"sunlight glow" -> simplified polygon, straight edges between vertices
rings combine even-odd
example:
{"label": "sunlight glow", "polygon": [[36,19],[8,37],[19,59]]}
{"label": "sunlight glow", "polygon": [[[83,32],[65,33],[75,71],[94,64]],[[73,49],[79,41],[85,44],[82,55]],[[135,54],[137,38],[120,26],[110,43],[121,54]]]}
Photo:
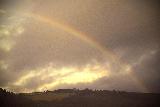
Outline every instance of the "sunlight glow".
{"label": "sunlight glow", "polygon": [[[39,68],[35,70],[27,71],[26,73],[28,74],[25,74],[14,83],[15,86],[22,86],[28,84],[28,80],[29,82],[32,78],[32,80],[37,77],[39,78],[39,81],[43,81],[43,83],[34,91],[44,91],[46,89],[52,89],[56,88],[56,86],[63,84],[70,84],[87,83],[91,83],[101,78],[109,75],[108,71],[103,67],[99,65],[92,65],[88,64],[88,65],[82,68],[74,67],[65,67],[58,69],[52,67],[54,66],[47,66],[43,68]],[[35,81],[37,81],[36,79]]]}

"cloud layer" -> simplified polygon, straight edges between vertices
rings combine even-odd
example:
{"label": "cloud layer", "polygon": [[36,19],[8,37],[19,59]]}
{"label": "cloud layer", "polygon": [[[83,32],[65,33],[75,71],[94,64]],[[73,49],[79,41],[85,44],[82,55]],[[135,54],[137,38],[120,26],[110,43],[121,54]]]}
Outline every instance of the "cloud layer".
{"label": "cloud layer", "polygon": [[[115,89],[131,91],[154,92],[159,92],[160,88],[158,84],[160,79],[159,72],[159,43],[160,39],[159,36],[160,32],[158,23],[159,19],[157,1],[144,1],[146,0],[136,1],[132,0],[128,1],[124,0],[120,1],[116,0],[87,0],[83,1],[77,0],[72,0],[68,1],[62,0],[61,1],[49,0],[44,1],[42,0],[34,1],[30,0],[22,2],[18,1],[11,6],[11,1],[1,3],[0,12],[0,37],[0,86],[19,92],[42,91],[47,89],[64,88],[71,88],[75,87],[79,88],[83,88],[87,87],[97,89]],[[30,17],[29,14],[37,14],[66,25],[68,25],[75,29],[94,41],[93,43],[88,42],[75,36],[56,26],[52,26]],[[93,45],[95,44],[99,44],[100,49]]]}

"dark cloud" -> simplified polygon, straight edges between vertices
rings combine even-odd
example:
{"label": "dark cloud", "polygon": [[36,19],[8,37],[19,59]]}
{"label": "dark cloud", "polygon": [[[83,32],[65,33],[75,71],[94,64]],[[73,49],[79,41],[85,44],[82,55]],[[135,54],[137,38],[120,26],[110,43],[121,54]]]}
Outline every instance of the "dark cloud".
{"label": "dark cloud", "polygon": [[[133,70],[134,74],[138,80],[142,82],[151,92],[159,92],[160,88],[157,83],[160,81],[159,64],[160,40],[159,33],[160,35],[159,27],[159,11],[158,0],[130,0],[128,1],[124,0],[118,1],[120,0],[100,0],[102,1],[94,0],[87,0],[83,1],[77,0],[63,1],[46,0],[44,4],[44,0],[34,1],[29,1],[27,6],[23,8],[24,2],[14,2],[22,5],[17,8],[10,6],[11,1],[2,0],[0,3],[2,7],[8,8],[18,10],[26,10],[29,5],[34,5],[30,10],[34,13],[39,14],[60,20],[65,23],[67,23],[72,26],[76,29],[80,31],[85,33],[87,37],[92,38],[108,50],[112,50],[111,54],[115,54],[119,58],[122,63],[130,65]],[[9,71],[7,75],[4,69],[3,71],[1,66],[0,86],[8,86],[7,82],[14,82],[16,77],[20,77],[24,74],[30,70],[33,70],[48,64],[52,62],[55,68],[59,68],[69,66],[74,66],[83,67],[90,63],[96,62],[101,63],[102,66],[106,66],[105,63],[110,61],[111,68],[111,72],[114,73],[120,71],[119,62],[113,64],[111,59],[102,54],[99,50],[94,48],[91,44],[89,44],[70,34],[62,30],[55,27],[52,27],[44,23],[28,18],[23,26],[25,30],[20,36],[14,38],[15,44],[12,50],[8,52],[0,51],[0,60],[3,60],[10,66],[6,69]],[[128,76],[120,74],[119,76],[115,76],[101,79],[89,84],[79,84],[73,85],[65,84],[56,87],[77,87],[81,88],[86,87],[102,89],[116,89],[134,91],[141,91],[141,88],[132,80]],[[34,77],[29,80],[23,88],[32,89],[37,88],[41,84],[43,84],[43,81],[38,80],[38,77]],[[10,80],[4,78],[9,76]],[[17,88],[13,86],[15,89]]]}
{"label": "dark cloud", "polygon": [[[159,51],[160,53],[159,49],[156,53],[152,54],[151,54],[145,59],[137,66],[134,67],[135,73],[138,78],[142,81],[151,92],[159,92],[160,89],[159,84],[160,77],[159,73],[160,67],[158,66],[160,63],[160,58],[159,56],[160,54]],[[146,54],[148,54],[147,52]]]}

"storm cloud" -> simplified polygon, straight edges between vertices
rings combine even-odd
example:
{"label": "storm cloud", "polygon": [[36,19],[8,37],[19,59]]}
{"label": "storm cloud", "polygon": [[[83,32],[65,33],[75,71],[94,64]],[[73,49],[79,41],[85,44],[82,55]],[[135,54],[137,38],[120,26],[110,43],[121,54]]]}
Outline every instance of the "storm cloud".
{"label": "storm cloud", "polygon": [[[7,0],[1,2],[0,13],[0,86],[18,92],[41,91],[48,89],[63,88],[82,88],[105,89],[111,89],[131,91],[152,92],[159,92],[160,88],[158,84],[160,77],[159,57],[160,47],[159,14],[158,9],[159,11],[158,1],[154,0],[100,0],[63,0],[59,1],[55,0],[24,0],[23,2],[18,0],[14,1]],[[34,15],[42,16],[45,21],[42,21],[32,17]],[[83,37],[75,36],[71,33],[65,31],[76,31],[78,34]],[[49,24],[50,20],[59,23],[57,24]],[[83,75],[82,80],[79,78]]]}

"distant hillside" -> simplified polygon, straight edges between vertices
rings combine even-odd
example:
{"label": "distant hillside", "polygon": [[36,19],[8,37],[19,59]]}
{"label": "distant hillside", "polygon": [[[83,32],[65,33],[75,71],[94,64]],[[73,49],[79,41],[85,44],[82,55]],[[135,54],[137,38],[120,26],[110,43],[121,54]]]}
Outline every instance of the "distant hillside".
{"label": "distant hillside", "polygon": [[146,93],[125,92],[119,91],[98,90],[93,90],[95,91],[88,89],[83,90],[73,89],[61,89],[53,91],[38,92],[30,93],[22,93],[16,94],[12,92],[8,92],[4,89],[0,88],[0,107],[160,107],[160,94]]}

